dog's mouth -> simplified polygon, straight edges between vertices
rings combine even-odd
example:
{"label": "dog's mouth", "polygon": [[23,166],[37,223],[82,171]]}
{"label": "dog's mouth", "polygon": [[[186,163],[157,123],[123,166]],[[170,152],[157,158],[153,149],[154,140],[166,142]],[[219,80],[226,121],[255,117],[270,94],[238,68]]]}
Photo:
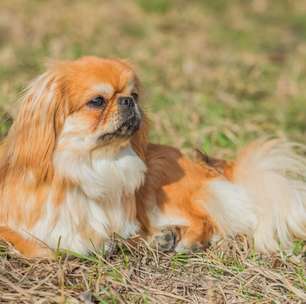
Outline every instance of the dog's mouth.
{"label": "dog's mouth", "polygon": [[120,124],[119,125],[116,130],[101,135],[98,139],[100,141],[109,141],[116,138],[128,138],[132,136],[139,129],[141,120],[139,116],[135,113],[134,113],[128,117],[125,121]]}

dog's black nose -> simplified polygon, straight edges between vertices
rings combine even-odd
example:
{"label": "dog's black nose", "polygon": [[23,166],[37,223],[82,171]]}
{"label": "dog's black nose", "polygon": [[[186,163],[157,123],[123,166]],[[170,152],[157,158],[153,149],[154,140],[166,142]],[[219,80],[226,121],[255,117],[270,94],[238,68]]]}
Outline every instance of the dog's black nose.
{"label": "dog's black nose", "polygon": [[122,96],[118,98],[118,106],[119,104],[120,108],[125,109],[129,109],[133,107],[134,107],[134,101],[132,97],[128,96]]}

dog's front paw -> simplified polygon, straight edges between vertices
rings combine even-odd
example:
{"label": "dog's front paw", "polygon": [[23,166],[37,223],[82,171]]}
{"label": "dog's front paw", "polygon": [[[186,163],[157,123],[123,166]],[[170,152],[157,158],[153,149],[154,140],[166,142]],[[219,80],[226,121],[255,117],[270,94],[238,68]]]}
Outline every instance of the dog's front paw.
{"label": "dog's front paw", "polygon": [[164,252],[174,251],[175,248],[177,243],[178,238],[176,229],[167,228],[163,230],[162,230],[160,234],[156,235],[153,240],[153,246],[157,248],[159,251]]}

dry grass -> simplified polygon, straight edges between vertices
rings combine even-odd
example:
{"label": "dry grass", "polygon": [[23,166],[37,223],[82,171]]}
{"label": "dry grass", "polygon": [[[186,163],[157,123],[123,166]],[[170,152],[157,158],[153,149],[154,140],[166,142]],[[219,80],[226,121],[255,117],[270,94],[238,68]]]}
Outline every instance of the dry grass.
{"label": "dry grass", "polygon": [[[0,4],[0,106],[13,114],[17,107],[16,101],[25,84],[43,70],[43,64],[47,58],[73,58],[90,54],[109,57],[125,57],[134,63],[142,80],[145,93],[144,104],[152,119],[152,140],[175,145],[189,152],[194,145],[218,156],[232,156],[236,149],[252,139],[264,134],[283,136],[305,142],[306,126],[306,1],[281,0],[277,1],[261,0],[206,0],[125,0],[103,1],[99,0],[75,1],[2,0]],[[21,303],[173,303],[303,303],[305,299],[305,243],[296,243],[291,254],[280,253],[273,256],[260,256],[247,249],[243,240],[231,240],[218,245],[205,252],[188,255],[165,255],[149,249],[144,245],[134,249],[120,240],[118,253],[108,257],[98,254],[88,257],[78,257],[71,255],[59,255],[58,260],[53,262],[43,260],[31,261],[20,258],[3,246],[0,261],[0,302]],[[10,124],[9,117],[5,114],[0,124],[0,134],[5,134]]]}
{"label": "dry grass", "polygon": [[295,254],[287,255],[282,254],[270,256],[258,256],[247,247],[245,240],[241,238],[236,240],[227,240],[215,245],[205,252],[190,254],[164,254],[149,248],[143,243],[139,243],[135,247],[122,241],[118,241],[118,250],[108,256],[98,253],[88,256],[58,254],[58,260],[53,262],[45,260],[26,260],[6,251],[6,245],[1,255],[0,266],[0,279],[1,303],[137,303],[301,303],[306,300],[306,295],[303,291],[305,284],[305,278],[302,270],[305,265],[302,259],[302,248],[296,248]]}

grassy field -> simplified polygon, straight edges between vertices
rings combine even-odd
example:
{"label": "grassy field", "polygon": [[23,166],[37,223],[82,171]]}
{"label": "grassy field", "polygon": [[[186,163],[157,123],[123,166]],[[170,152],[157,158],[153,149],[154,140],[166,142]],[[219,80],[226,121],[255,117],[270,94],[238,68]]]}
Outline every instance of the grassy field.
{"label": "grassy field", "polygon": [[[126,58],[134,64],[142,82],[145,96],[143,103],[152,120],[151,140],[177,146],[189,153],[195,146],[217,156],[232,157],[237,149],[252,139],[265,135],[277,135],[306,143],[306,2],[290,0],[213,0],[151,0],[76,1],[0,0],[0,103],[2,114],[0,134],[4,136],[18,107],[18,97],[28,82],[42,71],[48,58],[69,59],[85,55]],[[0,269],[0,303],[269,303],[302,303],[306,301],[305,260],[305,243],[296,243],[291,254],[281,252],[272,256],[259,255],[250,250],[243,239],[225,240],[207,251],[188,255],[162,254],[143,245],[134,248],[120,240],[117,254],[106,256],[101,254],[85,257],[61,254],[55,262],[43,260],[31,261],[20,258],[6,246],[1,246]]]}

